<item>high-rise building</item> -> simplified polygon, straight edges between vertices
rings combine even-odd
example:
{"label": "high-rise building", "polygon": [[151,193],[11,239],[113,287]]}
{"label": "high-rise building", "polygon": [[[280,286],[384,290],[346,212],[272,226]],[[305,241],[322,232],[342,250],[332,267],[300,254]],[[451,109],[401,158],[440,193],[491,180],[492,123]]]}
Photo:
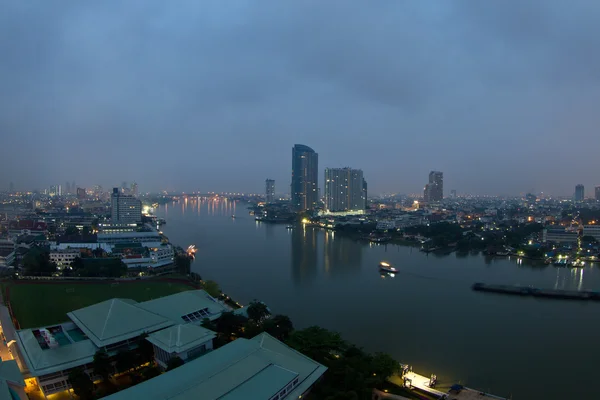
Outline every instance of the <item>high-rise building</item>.
{"label": "high-rise building", "polygon": [[128,224],[141,222],[141,201],[134,197],[135,196],[121,194],[118,188],[114,188],[111,198],[111,222],[114,224]]}
{"label": "high-rise building", "polygon": [[362,170],[347,168],[325,168],[325,210],[333,212],[356,210],[364,210],[365,206],[364,187],[365,183]]}
{"label": "high-rise building", "polygon": [[600,201],[600,186],[596,186],[595,189],[595,199],[596,201]]}
{"label": "high-rise building", "polygon": [[318,189],[318,154],[308,146],[297,144],[292,148],[292,174],[291,191],[292,207],[296,210],[302,211],[316,208],[318,205],[319,194]]}
{"label": "high-rise building", "polygon": [[9,192],[12,193],[14,192],[15,187],[13,182],[10,182],[9,187]]}
{"label": "high-rise building", "polygon": [[367,202],[368,186],[366,181],[363,177],[363,194],[365,201],[365,207],[366,209]]}
{"label": "high-rise building", "polygon": [[456,190],[452,189],[454,190],[451,190],[450,195],[451,198],[455,198],[457,197],[457,193]]}
{"label": "high-rise building", "polygon": [[575,188],[574,200],[577,201],[583,201],[584,199],[584,185],[580,184],[577,184]]}
{"label": "high-rise building", "polygon": [[70,194],[72,193],[71,188],[70,182],[68,181],[66,181],[66,194]]}
{"label": "high-rise building", "polygon": [[424,191],[424,198],[425,202],[440,202],[443,198],[443,173],[439,171],[431,171],[429,174],[429,181],[426,185]]}
{"label": "high-rise building", "polygon": [[51,185],[48,194],[51,196],[61,196],[62,194],[62,189],[61,185]]}
{"label": "high-rise building", "polygon": [[275,194],[275,180],[271,179],[266,179],[265,184],[266,203],[270,203],[274,202]]}
{"label": "high-rise building", "polygon": [[131,185],[130,190],[132,195],[134,196],[138,196],[138,184],[135,182],[134,181]]}
{"label": "high-rise building", "polygon": [[86,192],[85,188],[77,188],[76,190],[77,198],[81,200],[86,198]]}

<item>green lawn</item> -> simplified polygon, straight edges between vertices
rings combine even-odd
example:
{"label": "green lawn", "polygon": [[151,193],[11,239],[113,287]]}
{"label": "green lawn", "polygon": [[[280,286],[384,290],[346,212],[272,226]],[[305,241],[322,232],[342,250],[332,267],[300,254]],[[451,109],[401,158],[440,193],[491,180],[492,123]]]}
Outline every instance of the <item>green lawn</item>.
{"label": "green lawn", "polygon": [[10,302],[15,316],[19,322],[21,329],[37,327],[63,322],[69,320],[65,313],[112,298],[130,298],[140,302],[188,290],[193,288],[183,283],[176,283],[144,280],[129,283],[104,283],[82,284],[72,283],[50,284],[14,284],[10,286]]}

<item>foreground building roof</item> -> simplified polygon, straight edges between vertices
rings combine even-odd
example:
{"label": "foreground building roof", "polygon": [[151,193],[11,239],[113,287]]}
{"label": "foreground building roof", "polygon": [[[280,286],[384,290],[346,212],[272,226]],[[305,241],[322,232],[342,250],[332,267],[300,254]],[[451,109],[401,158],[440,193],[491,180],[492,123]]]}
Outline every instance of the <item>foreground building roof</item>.
{"label": "foreground building roof", "polygon": [[130,299],[121,299],[115,298],[67,313],[68,317],[90,338],[97,347],[103,347],[135,337],[147,332],[151,332],[171,326],[174,322],[160,315],[150,312],[138,307],[138,303]]}
{"label": "foreground building roof", "polygon": [[307,391],[326,371],[326,367],[299,353],[264,332],[251,340],[245,339],[238,339],[197,359],[159,376],[108,397],[107,399],[114,400],[142,398],[152,400],[201,398],[206,400],[221,399],[226,400],[259,399],[270,399],[276,395],[280,398],[297,398]]}
{"label": "foreground building roof", "polygon": [[212,320],[217,318],[224,312],[230,311],[227,307],[219,302],[203,290],[190,290],[167,296],[136,304],[138,307],[169,319],[176,323],[193,322],[189,320],[201,321],[204,317]]}
{"label": "foreground building roof", "polygon": [[163,349],[168,353],[180,353],[201,345],[206,342],[215,338],[216,334],[212,331],[202,327],[191,324],[179,324],[153,333],[148,336],[147,340],[151,343]]}

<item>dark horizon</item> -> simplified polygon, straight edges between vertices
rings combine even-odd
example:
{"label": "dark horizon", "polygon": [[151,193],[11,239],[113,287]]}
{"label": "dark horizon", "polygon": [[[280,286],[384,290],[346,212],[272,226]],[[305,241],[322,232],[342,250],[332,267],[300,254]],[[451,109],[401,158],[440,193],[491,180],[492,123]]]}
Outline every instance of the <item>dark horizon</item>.
{"label": "dark horizon", "polygon": [[101,2],[91,3],[4,0],[0,21],[0,81],[3,93],[0,108],[4,171],[0,178],[0,190],[7,190],[11,181],[17,189],[35,189],[75,181],[84,188],[100,183],[106,190],[124,181],[138,183],[141,192],[161,190],[263,192],[265,178],[274,178],[277,193],[290,193],[292,159],[289,151],[297,142],[312,147],[319,155],[319,181],[325,168],[349,167],[363,170],[371,193],[421,193],[431,170],[444,172],[444,194],[514,195],[543,192],[559,196],[573,196],[576,184],[583,183],[588,197],[600,183],[598,149],[600,117],[595,108],[600,99],[600,3],[588,1],[450,2],[385,2],[349,8],[337,1],[284,3],[274,1],[234,3],[185,1],[174,5],[153,0],[140,3]]}

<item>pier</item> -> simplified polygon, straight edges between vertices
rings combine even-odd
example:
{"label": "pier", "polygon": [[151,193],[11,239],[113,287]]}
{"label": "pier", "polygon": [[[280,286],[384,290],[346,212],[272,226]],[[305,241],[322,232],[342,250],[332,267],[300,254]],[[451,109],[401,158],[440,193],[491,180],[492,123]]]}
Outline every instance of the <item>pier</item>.
{"label": "pier", "polygon": [[500,285],[479,283],[474,283],[472,289],[476,291],[490,292],[504,294],[524,296],[541,297],[559,299],[582,300],[600,301],[600,292],[592,291],[579,291],[555,289],[543,289],[531,287],[512,285]]}
{"label": "pier", "polygon": [[[411,365],[401,365],[401,371],[391,376],[388,381],[398,386],[405,387],[412,389],[416,389],[439,399],[448,400],[508,400],[508,399],[466,387],[462,385],[458,384],[453,385],[446,393],[435,388],[437,381],[437,376],[433,373],[429,378],[413,372]],[[387,397],[380,396],[382,399]]]}

